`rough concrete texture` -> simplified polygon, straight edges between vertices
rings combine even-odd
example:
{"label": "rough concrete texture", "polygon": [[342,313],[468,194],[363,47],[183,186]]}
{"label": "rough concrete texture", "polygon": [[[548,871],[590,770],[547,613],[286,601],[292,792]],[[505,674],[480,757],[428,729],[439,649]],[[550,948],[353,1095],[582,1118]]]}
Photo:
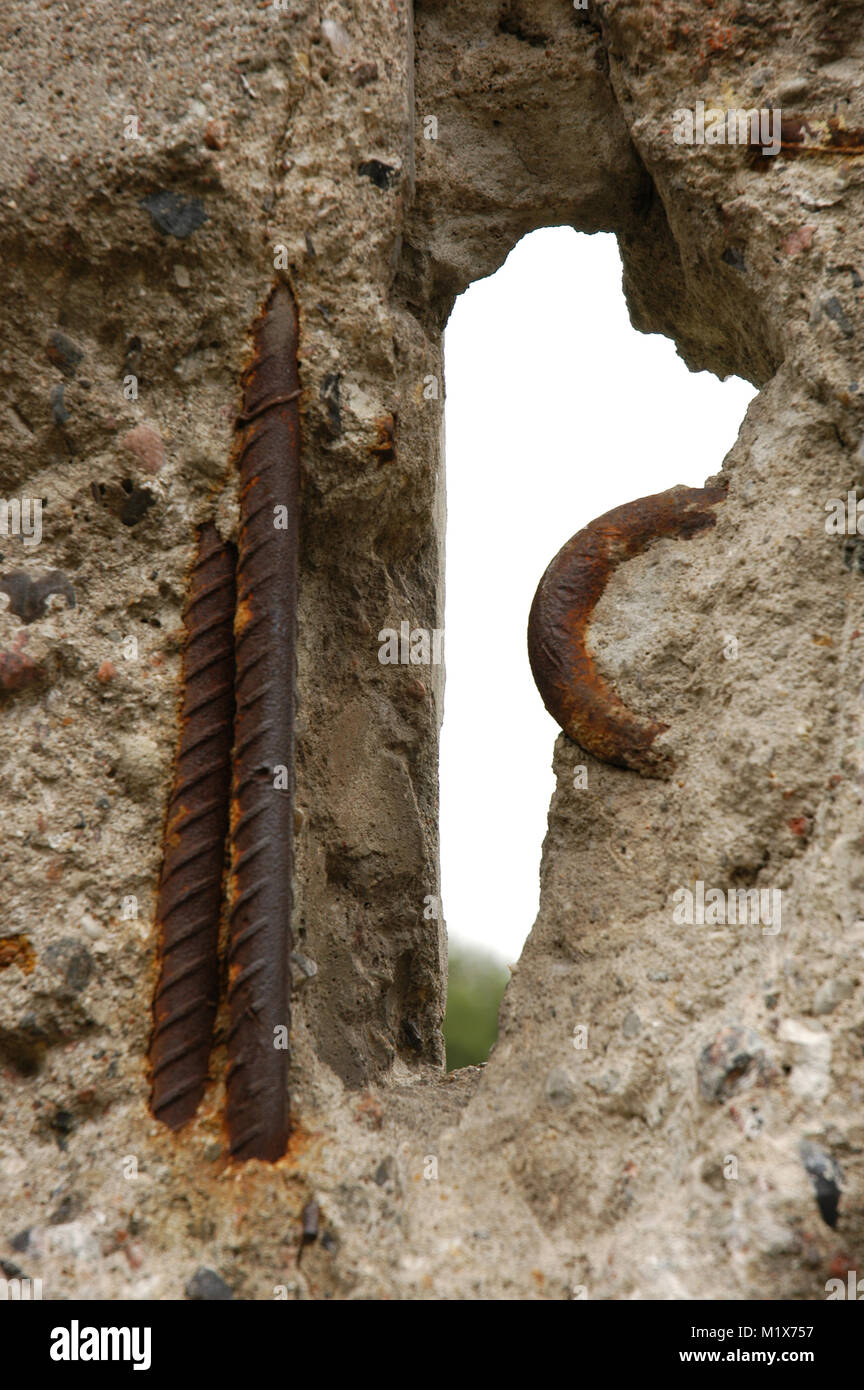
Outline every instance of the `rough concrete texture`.
{"label": "rough concrete texture", "polygon": [[[0,1256],[4,1269],[42,1278],[46,1298],[567,1298],[822,1298],[827,1277],[861,1265],[864,1170],[861,638],[863,569],[856,540],[825,534],[825,503],[862,485],[862,156],[812,153],[761,160],[742,147],[674,144],[671,112],[682,106],[779,106],[792,117],[864,127],[861,0],[809,7],[787,0],[600,0],[583,11],[555,0],[364,0],[251,8],[217,0],[101,6],[10,2],[0,16],[2,67],[2,497],[44,497],[42,545],[4,537],[2,573],[62,574],[61,593],[13,581],[0,622],[4,819],[0,953]],[[744,375],[761,388],[723,469],[731,486],[714,531],[687,543],[665,540],[615,573],[591,629],[600,667],[632,708],[664,719],[677,773],[665,783],[597,764],[559,737],[539,917],[504,1000],[499,1041],[486,1068],[442,1072],[443,927],[423,911],[437,887],[435,745],[443,695],[438,671],[378,663],[380,628],[440,625],[442,504],[441,333],[455,294],[495,268],[528,229],[558,223],[618,233],[633,323],[672,336],[690,367]],[[146,1061],[155,960],[153,909],[176,732],[179,620],[196,522],[213,515],[226,538],[236,527],[236,480],[227,467],[248,327],[278,272],[290,279],[301,307],[304,448],[296,944],[319,970],[297,993],[292,1034],[296,1132],[285,1160],[230,1167],[222,1128],[224,1045],[197,1121],[171,1136],[148,1115]],[[782,927],[677,924],[672,894],[699,881],[709,888],[782,890]],[[830,1227],[815,1201],[840,1166],[840,1218]],[[313,1199],[321,1208],[318,1238],[301,1247],[301,1212]],[[573,788],[573,766],[588,762],[588,788]]]}

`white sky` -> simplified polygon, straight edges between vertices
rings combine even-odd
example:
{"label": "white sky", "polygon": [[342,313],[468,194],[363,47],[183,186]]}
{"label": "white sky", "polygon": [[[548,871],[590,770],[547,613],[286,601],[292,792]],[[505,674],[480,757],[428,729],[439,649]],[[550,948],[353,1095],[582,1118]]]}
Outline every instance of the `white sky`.
{"label": "white sky", "polygon": [[680,484],[697,486],[718,470],[737,433],[754,389],[741,379],[690,373],[666,337],[636,333],[630,323],[621,287],[621,265],[615,238],[605,233],[590,237],[564,227],[537,231],[519,242],[497,274],[473,284],[455,304],[446,332],[447,595],[445,621],[446,691],[440,762],[443,914],[451,937],[491,948],[508,963],[516,961],[537,913],[540,856],[553,784],[551,761],[557,727],[542,705],[528,666],[525,635],[530,602],[545,567],[572,533],[615,505]]}

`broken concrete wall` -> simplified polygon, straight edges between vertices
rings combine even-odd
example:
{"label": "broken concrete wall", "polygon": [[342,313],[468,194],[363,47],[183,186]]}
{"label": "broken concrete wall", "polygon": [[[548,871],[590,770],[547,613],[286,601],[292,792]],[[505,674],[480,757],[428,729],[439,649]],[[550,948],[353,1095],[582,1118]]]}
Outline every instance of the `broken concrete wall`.
{"label": "broken concrete wall", "polygon": [[[861,484],[861,156],[826,123],[861,129],[860,5],[590,3],[340,3],[245,9],[193,0],[186,6],[43,9],[12,3],[0,17],[7,158],[0,201],[4,299],[2,496],[45,499],[42,544],[3,543],[8,610],[0,614],[5,742],[2,940],[0,944],[0,1193],[4,1265],[43,1279],[46,1297],[552,1297],[816,1297],[860,1247],[861,1104],[860,569],[855,537],[825,534],[825,503]],[[665,539],[614,574],[591,631],[600,667],[631,707],[662,719],[676,772],[665,782],[595,763],[561,735],[537,922],[503,1003],[499,1042],[486,1068],[442,1073],[443,925],[425,910],[437,893],[436,741],[443,696],[440,668],[380,664],[380,630],[441,626],[443,497],[441,333],[455,294],[498,266],[525,231],[558,223],[617,232],[634,324],[672,336],[690,367],[746,376],[762,389],[723,468],[730,486],[713,532],[685,544]],[[197,1120],[173,1136],[148,1115],[146,1057],[155,964],[155,892],[176,735],[180,618],[195,523],[213,516],[226,539],[236,528],[236,481],[228,465],[248,328],[277,274],[290,280],[300,304],[303,460],[295,935],[299,954],[318,969],[296,992],[293,1035],[294,1140],[280,1163],[229,1165],[223,1131],[224,1047]],[[673,112],[699,103],[788,112],[793,141],[773,158],[743,146],[675,143]],[[676,923],[674,893],[697,887],[781,891],[783,926]],[[829,1183],[843,1169],[839,1225],[827,1225],[815,1201],[814,1170]],[[319,1238],[301,1249],[301,1210],[319,1203]],[[588,788],[573,787],[573,765],[588,763]]]}

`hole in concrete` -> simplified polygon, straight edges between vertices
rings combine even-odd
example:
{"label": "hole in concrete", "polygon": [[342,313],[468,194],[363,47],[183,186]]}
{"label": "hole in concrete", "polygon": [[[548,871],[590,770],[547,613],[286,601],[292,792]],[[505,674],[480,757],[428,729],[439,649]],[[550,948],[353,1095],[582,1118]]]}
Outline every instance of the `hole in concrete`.
{"label": "hole in concrete", "polygon": [[507,964],[516,960],[538,912],[540,852],[554,783],[550,764],[557,727],[542,706],[528,667],[525,633],[531,598],[547,564],[570,535],[613,506],[680,484],[698,486],[720,469],[755,390],[747,381],[689,372],[669,339],[633,330],[623,296],[617,243],[611,234],[584,235],[562,226],[534,232],[519,242],[497,274],[472,284],[455,305],[446,333],[447,551],[445,628],[447,677],[441,747],[441,839],[443,908],[450,936],[450,994],[446,1027],[449,1066],[485,1061],[494,1035]]}

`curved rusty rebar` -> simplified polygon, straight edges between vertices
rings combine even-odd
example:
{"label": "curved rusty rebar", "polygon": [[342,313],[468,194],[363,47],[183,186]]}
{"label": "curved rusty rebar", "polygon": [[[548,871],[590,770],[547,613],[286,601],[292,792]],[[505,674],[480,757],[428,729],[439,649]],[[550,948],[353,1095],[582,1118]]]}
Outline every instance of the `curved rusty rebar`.
{"label": "curved rusty rebar", "polygon": [[[227,1115],[232,1157],[275,1160],[284,1153],[290,1130],[288,1086],[292,931],[294,725],[299,533],[299,395],[297,310],[290,289],[281,283],[275,287],[253,329],[253,357],[243,376],[244,406],[237,422],[242,431],[238,458],[241,484],[238,574],[236,721],[231,826],[232,847],[228,993],[230,1016],[228,1044]],[[278,768],[285,768],[286,785],[276,779]]]}
{"label": "curved rusty rebar", "polygon": [[726,498],[726,487],[694,489],[679,486],[610,510],[572,537],[553,560],[541,579],[532,604],[528,627],[528,653],[533,676],[548,711],[568,736],[599,760],[634,770],[646,776],[666,776],[670,770],[669,758],[651,747],[669,725],[632,713],[598,673],[586,641],[592,613],[617,565],[644,551],[657,537],[672,536],[687,539],[716,524],[712,508]]}
{"label": "curved rusty rebar", "polygon": [[193,1118],[205,1090],[218,996],[218,940],[227,829],[234,692],[233,626],[235,601],[235,555],[233,546],[222,542],[213,524],[201,525],[184,618],[186,633],[183,660],[183,695],[180,736],[172,795],[166,823],[165,850],[158,895],[159,975],[154,1001],[154,1024],[149,1053],[152,1071],[151,1108],[154,1115],[174,1130]]}

